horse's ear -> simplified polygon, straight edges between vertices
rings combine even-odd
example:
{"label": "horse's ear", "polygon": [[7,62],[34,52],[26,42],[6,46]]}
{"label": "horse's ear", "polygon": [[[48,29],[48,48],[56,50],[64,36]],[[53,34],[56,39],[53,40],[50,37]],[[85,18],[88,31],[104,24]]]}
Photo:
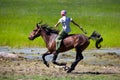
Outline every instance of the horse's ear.
{"label": "horse's ear", "polygon": [[37,23],[36,27],[39,28],[41,23],[43,22],[41,21],[38,23]]}
{"label": "horse's ear", "polygon": [[37,22],[36,27],[39,28],[39,23],[38,24]]}

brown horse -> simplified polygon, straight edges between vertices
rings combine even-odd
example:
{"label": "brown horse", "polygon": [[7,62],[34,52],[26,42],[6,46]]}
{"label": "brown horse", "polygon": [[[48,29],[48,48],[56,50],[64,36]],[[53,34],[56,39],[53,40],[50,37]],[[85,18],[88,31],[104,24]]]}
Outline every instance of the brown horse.
{"label": "brown horse", "polygon": [[[75,48],[76,52],[76,58],[74,62],[73,62],[71,66],[68,70],[67,73],[69,73],[73,70],[74,70],[79,61],[83,59],[82,51],[87,48],[90,42],[90,39],[94,39],[96,42],[95,46],[99,49],[102,46],[98,44],[103,41],[103,37],[102,39],[101,35],[94,31],[90,37],[88,37],[82,34],[72,34],[65,37],[62,42],[61,45],[59,52],[64,52],[69,50]],[[42,37],[46,44],[46,46],[48,50],[46,53],[44,53],[42,57],[43,59],[44,64],[48,67],[49,67],[49,65],[47,61],[45,60],[45,56],[52,54],[54,54],[52,62],[57,65],[62,66],[62,65],[66,65],[66,63],[60,63],[56,62],[56,59],[58,55],[56,52],[56,44],[55,39],[57,36],[59,32],[60,31],[58,31],[54,29],[49,28],[46,24],[43,25],[39,23],[40,24],[37,24],[36,28],[32,31],[29,37],[30,40],[34,40],[36,38],[40,36]]]}

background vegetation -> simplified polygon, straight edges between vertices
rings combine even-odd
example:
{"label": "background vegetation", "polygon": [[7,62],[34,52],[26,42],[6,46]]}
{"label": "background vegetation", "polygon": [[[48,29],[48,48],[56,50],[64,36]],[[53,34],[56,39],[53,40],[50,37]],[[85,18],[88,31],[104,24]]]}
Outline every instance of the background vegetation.
{"label": "background vegetation", "polygon": [[[44,47],[45,45],[42,39],[40,38],[35,39],[35,41],[29,41],[28,39],[29,33],[33,30],[36,25],[36,23],[40,22],[41,20],[45,23],[46,23],[50,26],[54,26],[60,17],[60,12],[62,9],[66,9],[68,13],[68,16],[70,16],[78,23],[88,32],[87,36],[88,36],[95,30],[102,34],[104,41],[101,45],[105,48],[118,47],[119,49],[120,45],[120,0],[68,0],[70,1],[66,0],[0,0],[0,46],[20,47]],[[82,33],[81,30],[80,30],[72,24],[71,23],[72,32],[70,33]],[[94,44],[92,40],[89,48],[94,48]],[[58,29],[62,29],[60,25]]]}

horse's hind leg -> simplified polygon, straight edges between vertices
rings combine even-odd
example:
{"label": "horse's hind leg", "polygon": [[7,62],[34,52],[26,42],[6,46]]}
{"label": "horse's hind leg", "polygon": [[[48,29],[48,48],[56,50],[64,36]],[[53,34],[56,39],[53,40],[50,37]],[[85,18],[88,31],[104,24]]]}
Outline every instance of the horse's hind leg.
{"label": "horse's hind leg", "polygon": [[76,48],[76,59],[72,64],[70,68],[68,69],[67,73],[69,73],[74,70],[79,61],[83,59],[83,56],[81,52],[83,52],[79,49],[81,48]]}
{"label": "horse's hind leg", "polygon": [[50,55],[50,53],[48,51],[42,55],[43,62],[48,68],[49,66],[49,65],[45,58],[45,56]]}

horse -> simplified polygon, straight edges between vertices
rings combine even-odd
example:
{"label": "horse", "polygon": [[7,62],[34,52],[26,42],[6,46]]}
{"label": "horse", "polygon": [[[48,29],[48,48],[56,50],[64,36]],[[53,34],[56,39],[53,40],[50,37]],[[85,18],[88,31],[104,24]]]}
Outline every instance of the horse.
{"label": "horse", "polygon": [[83,34],[71,34],[66,36],[62,41],[60,47],[58,55],[56,52],[56,42],[55,40],[58,35],[59,31],[50,27],[46,24],[44,24],[38,23],[37,25],[36,23],[36,28],[30,33],[29,40],[33,40],[38,37],[41,36],[45,42],[47,50],[42,56],[43,62],[48,68],[49,66],[49,65],[45,58],[48,55],[53,54],[53,56],[52,63],[57,65],[60,66],[66,66],[66,63],[58,63],[56,60],[59,53],[67,51],[71,49],[75,48],[76,54],[76,58],[75,60],[67,70],[67,73],[69,73],[74,70],[79,61],[81,61],[83,58],[82,52],[87,48],[90,43],[90,39],[97,41],[95,43],[95,45],[97,49],[101,48],[101,45],[100,44],[103,40],[102,36],[98,33],[95,31],[92,33],[90,37],[86,36]]}

